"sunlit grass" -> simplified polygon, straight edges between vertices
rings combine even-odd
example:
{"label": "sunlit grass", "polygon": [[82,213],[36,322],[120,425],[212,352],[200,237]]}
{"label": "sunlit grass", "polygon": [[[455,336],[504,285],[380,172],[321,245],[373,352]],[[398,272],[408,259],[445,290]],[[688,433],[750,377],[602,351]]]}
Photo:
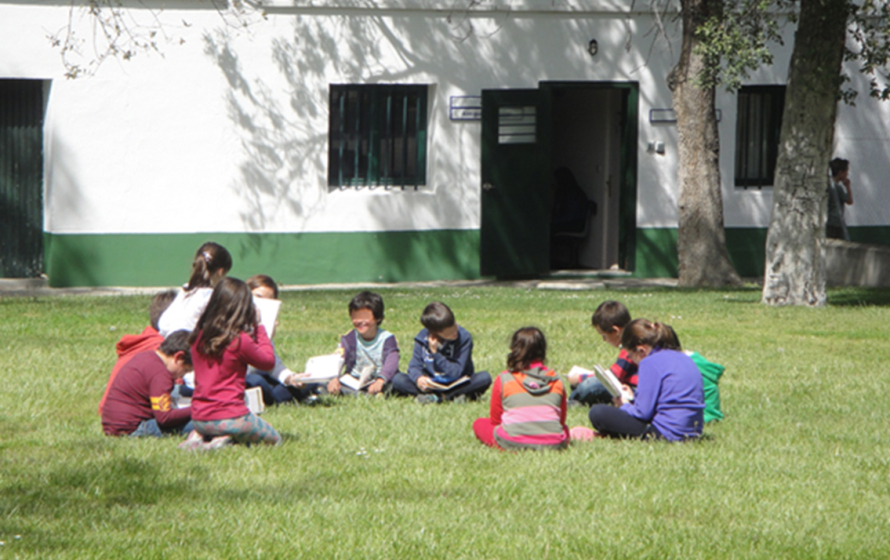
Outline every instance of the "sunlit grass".
{"label": "sunlit grass", "polygon": [[[550,365],[563,373],[574,364],[610,363],[617,353],[598,338],[589,323],[592,311],[603,299],[620,299],[635,315],[673,324],[684,346],[728,367],[720,386],[726,420],[706,427],[704,441],[680,445],[601,441],[575,445],[561,453],[500,453],[477,444],[469,425],[488,411],[488,401],[425,407],[403,399],[341,399],[313,407],[281,407],[263,415],[286,437],[280,448],[234,448],[198,455],[179,452],[175,440],[105,438],[95,409],[114,359],[114,344],[122,334],[140,332],[147,322],[148,296],[0,299],[0,358],[5,379],[0,402],[0,558],[890,558],[890,445],[886,421],[890,400],[890,299],[886,291],[842,290],[830,292],[831,305],[820,309],[762,307],[758,290],[720,291],[645,290],[570,292],[464,287],[381,291],[387,306],[384,326],[399,338],[405,369],[423,305],[434,299],[445,300],[475,337],[475,365],[494,374],[502,370],[510,333],[520,326],[535,324],[548,336]],[[286,292],[276,342],[284,361],[298,370],[309,356],[331,351],[349,324],[346,308],[352,292]],[[585,409],[569,409],[569,425],[588,425]]]}

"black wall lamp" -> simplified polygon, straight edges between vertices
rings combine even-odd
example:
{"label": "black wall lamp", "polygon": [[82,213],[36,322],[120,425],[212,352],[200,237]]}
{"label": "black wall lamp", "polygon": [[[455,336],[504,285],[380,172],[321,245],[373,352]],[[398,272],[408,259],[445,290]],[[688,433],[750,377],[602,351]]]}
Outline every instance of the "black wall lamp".
{"label": "black wall lamp", "polygon": [[593,39],[589,41],[587,49],[589,54],[592,56],[596,56],[598,52],[598,44],[596,39]]}

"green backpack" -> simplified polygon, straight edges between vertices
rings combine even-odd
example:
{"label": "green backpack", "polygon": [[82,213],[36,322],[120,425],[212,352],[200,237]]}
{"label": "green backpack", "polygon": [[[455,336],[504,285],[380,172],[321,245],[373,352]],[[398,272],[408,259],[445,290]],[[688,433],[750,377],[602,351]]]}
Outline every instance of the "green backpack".
{"label": "green backpack", "polygon": [[686,352],[694,362],[702,375],[705,405],[704,414],[704,419],[706,423],[715,420],[721,420],[724,416],[721,410],[720,398],[718,384],[720,378],[724,372],[725,367],[719,364],[709,361],[696,352]]}

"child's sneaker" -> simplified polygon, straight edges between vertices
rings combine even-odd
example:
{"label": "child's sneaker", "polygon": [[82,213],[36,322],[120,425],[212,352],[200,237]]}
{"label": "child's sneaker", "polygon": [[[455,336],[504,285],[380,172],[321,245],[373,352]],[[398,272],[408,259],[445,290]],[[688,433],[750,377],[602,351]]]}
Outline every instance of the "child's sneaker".
{"label": "child's sneaker", "polygon": [[595,437],[600,437],[597,432],[589,428],[581,426],[577,426],[570,429],[570,441],[592,441]]}
{"label": "child's sneaker", "polygon": [[203,449],[206,450],[215,450],[233,444],[231,436],[226,435],[214,437],[211,441],[204,444]]}
{"label": "child's sneaker", "polygon": [[179,444],[178,448],[185,451],[196,451],[204,446],[204,440],[202,435],[197,432],[197,430],[192,430],[184,441]]}
{"label": "child's sneaker", "polygon": [[439,396],[435,394],[421,394],[416,397],[416,401],[420,404],[424,405],[427,404],[435,404],[440,402]]}

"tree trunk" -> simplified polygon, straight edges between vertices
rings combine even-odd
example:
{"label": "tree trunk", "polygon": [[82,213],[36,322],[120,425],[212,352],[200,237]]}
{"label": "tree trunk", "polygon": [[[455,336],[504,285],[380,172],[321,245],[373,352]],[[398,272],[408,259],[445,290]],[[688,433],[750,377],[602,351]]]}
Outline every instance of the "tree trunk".
{"label": "tree trunk", "polygon": [[825,234],[828,168],[832,149],[835,119],[841,84],[840,71],[844,50],[848,5],[847,0],[802,0],[799,22],[789,69],[775,178],[773,209],[767,237],[765,271],[762,302],[773,305],[822,305],[826,302],[825,269],[821,249]]}
{"label": "tree trunk", "polygon": [[678,236],[679,286],[741,286],[741,281],[729,258],[726,247],[719,161],[719,140],[716,116],[714,87],[702,87],[696,83],[696,78],[711,64],[719,64],[719,61],[710,61],[694,51],[699,41],[695,35],[696,30],[708,17],[722,13],[722,0],[682,0],[683,26],[682,52],[678,64],[672,71],[669,80],[673,95],[673,105],[677,119],[678,141],[679,223]]}

